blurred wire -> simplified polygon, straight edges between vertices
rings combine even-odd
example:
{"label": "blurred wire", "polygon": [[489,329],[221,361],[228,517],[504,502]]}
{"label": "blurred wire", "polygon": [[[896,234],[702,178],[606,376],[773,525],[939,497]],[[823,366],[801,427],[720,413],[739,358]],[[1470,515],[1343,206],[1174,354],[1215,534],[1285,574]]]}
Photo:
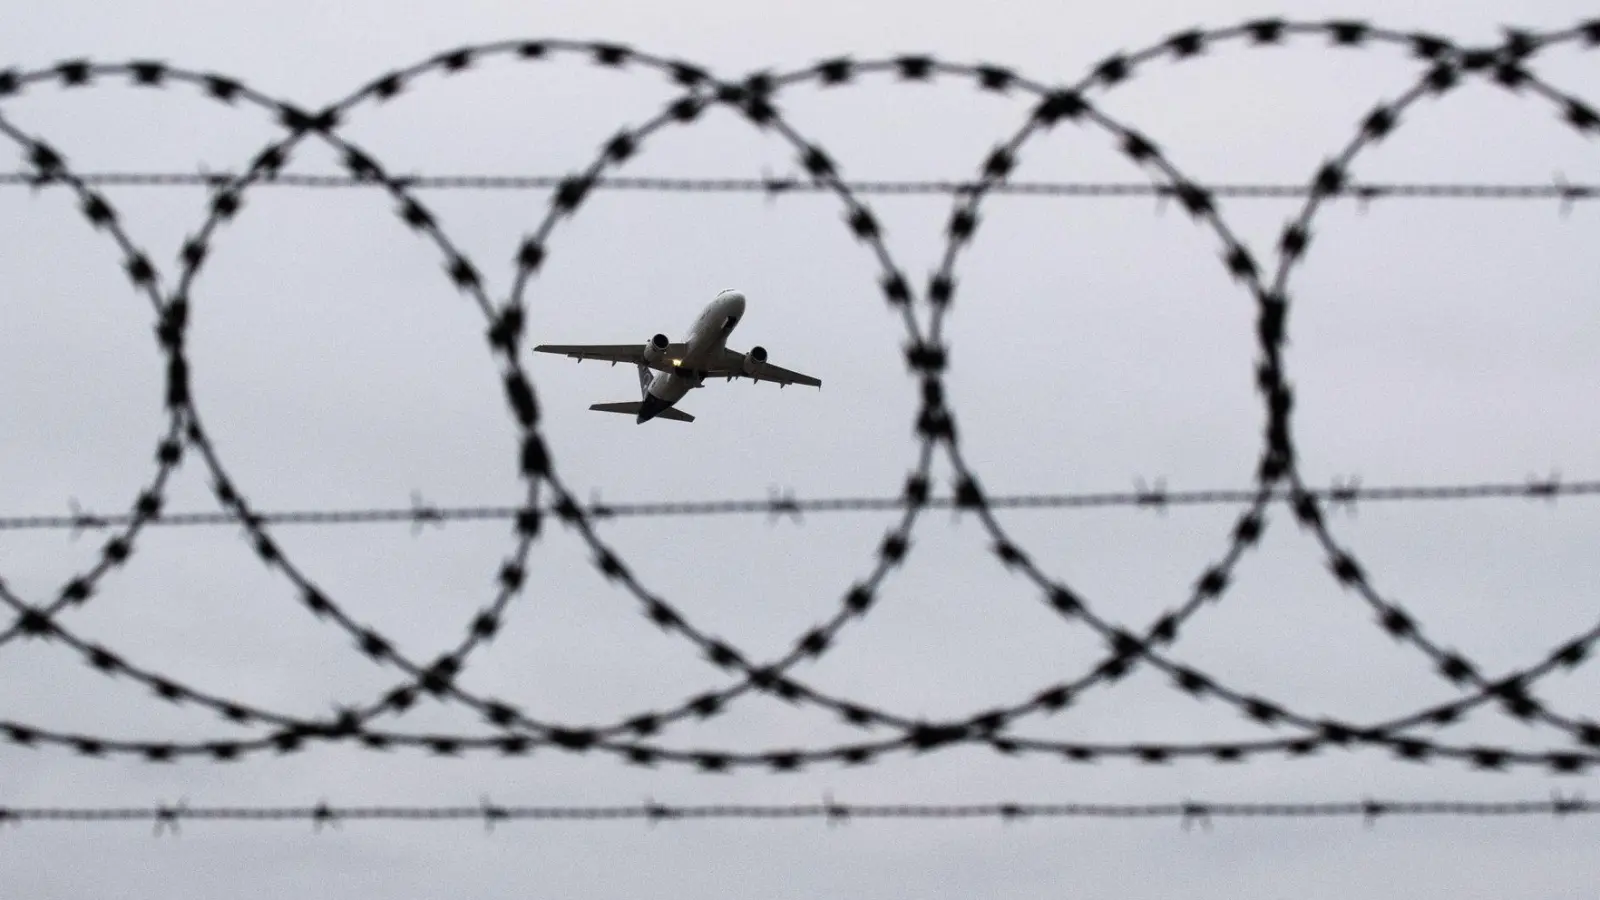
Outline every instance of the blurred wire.
{"label": "blurred wire", "polygon": [[[734,514],[798,515],[805,513],[900,511],[911,503],[905,497],[843,497],[810,499],[776,496],[767,499],[593,503],[583,506],[584,514],[597,518],[656,517]],[[1361,502],[1431,502],[1514,497],[1538,499],[1600,495],[1600,481],[1562,482],[1552,479],[1522,483],[1489,483],[1446,485],[1417,485],[1364,488],[1351,484],[1305,492],[1311,497],[1349,508]],[[1157,487],[1128,492],[996,495],[985,498],[988,507],[1010,509],[1064,509],[1228,505],[1250,502],[1257,491],[1240,489],[1222,490],[1171,491]],[[405,508],[332,509],[259,512],[255,518],[259,523],[313,525],[394,523],[439,524],[449,521],[511,520],[526,510],[519,506],[434,506],[417,501]],[[67,516],[0,516],[0,531],[59,529],[86,531],[131,524],[134,514],[97,515],[77,508]],[[147,526],[230,526],[240,521],[235,513],[170,513],[146,521]],[[960,508],[959,498],[931,496],[919,504],[928,508]],[[1291,491],[1279,489],[1272,498],[1282,502],[1301,496]]]}
{"label": "blurred wire", "polygon": [[[1556,199],[1568,202],[1600,198],[1600,185],[1569,184],[1559,179],[1548,184],[1470,183],[1380,183],[1347,185],[1342,193],[1351,198],[1366,201],[1394,198],[1490,200],[1495,199]],[[835,188],[827,183],[797,178],[723,178],[652,176],[597,178],[592,185],[596,189],[684,193],[831,193]],[[1008,182],[984,187],[987,193],[1047,197],[1177,197],[1177,192],[1169,185],[1140,182]],[[450,175],[389,175],[393,182],[414,190],[552,190],[560,187],[569,176],[454,174]],[[240,178],[242,173],[132,172],[103,172],[78,175],[81,183],[91,186],[169,187],[200,186],[222,187]],[[975,182],[928,180],[875,180],[842,182],[853,193],[888,195],[949,195],[969,193],[978,188]],[[1251,199],[1305,198],[1317,189],[1311,184],[1235,183],[1200,186],[1216,196]],[[383,186],[372,179],[338,174],[279,174],[261,182],[261,186],[333,189]],[[33,172],[0,173],[0,185],[39,187],[52,182]]]}
{"label": "blurred wire", "polygon": [[1033,819],[1179,819],[1185,827],[1219,818],[1291,819],[1360,818],[1370,824],[1383,817],[1513,817],[1590,815],[1600,811],[1600,803],[1559,797],[1543,801],[1402,801],[1366,800],[1350,802],[1298,803],[1183,802],[1159,804],[997,803],[975,804],[848,804],[830,801],[819,804],[678,806],[652,803],[629,806],[499,806],[484,800],[479,806],[383,806],[337,807],[324,803],[308,807],[191,807],[184,805],[135,808],[0,808],[0,823],[59,823],[82,824],[145,822],[176,832],[180,822],[198,821],[265,822],[307,821],[319,828],[348,821],[481,822],[488,827],[507,821],[646,821],[650,823],[696,820],[778,820],[825,819],[831,824],[860,819],[994,819],[1011,822]]}

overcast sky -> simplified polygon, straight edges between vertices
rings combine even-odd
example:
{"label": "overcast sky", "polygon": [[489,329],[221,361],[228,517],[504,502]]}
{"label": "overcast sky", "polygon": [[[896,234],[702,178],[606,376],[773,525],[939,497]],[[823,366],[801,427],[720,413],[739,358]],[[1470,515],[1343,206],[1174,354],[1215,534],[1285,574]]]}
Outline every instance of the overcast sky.
{"label": "overcast sky", "polygon": [[[141,826],[32,824],[0,831],[0,896],[37,898],[752,897],[1591,897],[1600,872],[1592,821],[1407,819],[1380,822],[1228,820],[1186,834],[1175,821],[753,822],[448,825],[189,823],[175,840]],[[718,290],[740,288],[750,303],[731,345],[824,380],[823,390],[714,383],[682,400],[693,425],[590,413],[589,403],[637,398],[633,371],[527,354],[558,473],[578,498],[630,501],[893,495],[915,462],[917,389],[900,356],[906,330],[881,300],[878,260],[847,234],[836,197],[599,192],[550,238],[548,264],[527,289],[528,344],[675,340]],[[194,285],[188,351],[200,414],[232,479],[259,511],[520,503],[516,437],[478,307],[449,284],[437,249],[401,224],[381,191],[265,187],[251,192]],[[1357,475],[1367,486],[1595,478],[1597,208],[1546,201],[1388,200],[1324,209],[1307,263],[1293,274],[1288,359],[1303,474],[1314,486]],[[966,457],[990,493],[1047,493],[1248,487],[1260,450],[1252,298],[1226,275],[1216,233],[1149,199],[994,198],[960,270],[948,385]],[[1043,83],[1074,82],[1109,53],[1139,50],[1191,25],[1226,26],[1264,15],[1356,19],[1483,44],[1508,23],[1543,31],[1593,15],[1581,3],[1302,2],[1293,9],[1220,0],[1098,4],[803,3],[445,2],[61,2],[12,5],[0,19],[0,68],[148,58],[232,78],[314,110],[390,72],[465,45],[539,37],[613,41],[734,76],[919,50],[956,62],[998,62]],[[1531,799],[1595,789],[1594,778],[1398,762],[1379,749],[1156,766],[962,749],[784,774],[629,768],[612,755],[377,752],[321,744],[296,755],[166,764],[0,745],[0,806],[476,804],[780,803],[1103,802]],[[91,230],[67,189],[0,188],[0,516],[125,511],[149,480],[166,420],[150,302],[131,289],[113,240]],[[165,527],[140,534],[134,553],[61,627],[185,686],[306,719],[367,702],[399,683],[257,560],[238,527]],[[1104,656],[1103,640],[1051,612],[1037,588],[997,564],[978,521],[935,510],[919,520],[908,560],[827,656],[792,673],[812,688],[914,718],[958,719],[1081,677]],[[1594,621],[1594,500],[1367,504],[1331,524],[1384,595],[1495,676],[1530,666]],[[1423,71],[1401,48],[1338,49],[1304,37],[1272,50],[1231,42],[1182,65],[1160,60],[1094,100],[1198,182],[1304,183],[1377,104],[1401,97]],[[1376,722],[1461,697],[1416,647],[1387,638],[1357,594],[1339,590],[1312,536],[1278,509],[1223,600],[1192,619],[1171,658],[1311,717]],[[359,107],[342,133],[398,173],[566,174],[583,168],[617,130],[646,122],[677,94],[656,70],[602,68],[577,55],[526,65],[503,55],[457,75],[428,74],[392,103]],[[571,725],[615,723],[731,684],[689,642],[651,626],[633,595],[601,578],[577,534],[550,524],[496,640],[472,656],[462,686]],[[640,579],[699,628],[767,661],[834,614],[897,516],[855,511],[773,523],[759,515],[619,520],[597,528]],[[414,530],[407,524],[275,527],[282,551],[349,615],[422,662],[456,646],[515,544],[504,520]],[[1027,119],[1033,98],[979,93],[968,80],[909,86],[879,74],[848,88],[795,87],[776,100],[790,124],[855,179],[964,179]],[[0,103],[7,124],[54,144],[79,172],[237,170],[282,132],[259,107],[228,108],[185,86],[154,93],[114,79],[71,91],[47,82]],[[998,518],[1049,576],[1069,583],[1108,621],[1143,632],[1224,552],[1241,508],[1009,511]],[[1555,104],[1476,82],[1403,115],[1400,130],[1353,166],[1363,182],[1600,182],[1595,146],[1562,123]],[[116,740],[227,741],[256,734],[97,673],[60,642],[0,646],[0,719]],[[1116,687],[1088,690],[1069,712],[1020,721],[1017,736],[1087,743],[1246,741],[1279,735],[1142,667]],[[793,148],[722,110],[662,131],[619,174],[736,177],[794,174]],[[546,191],[423,191],[421,196],[500,302],[513,287],[513,252],[549,208]],[[664,747],[758,752],[889,737],[756,696],[658,737]],[[28,603],[44,603],[95,561],[105,536],[0,531],[0,578]],[[205,218],[200,188],[106,188],[127,233],[175,283],[177,251]],[[1149,181],[1103,132],[1064,125],[1023,150],[1018,180]],[[895,262],[920,287],[941,256],[951,198],[868,196]],[[1486,709],[1437,740],[1566,751],[1572,738]],[[1225,199],[1222,215],[1267,266],[1296,200]],[[1600,103],[1595,56],[1568,44],[1533,66],[1556,89]],[[393,732],[490,733],[468,710],[430,703],[374,725]],[[1551,676],[1535,694],[1573,719],[1597,718],[1593,672]],[[168,512],[215,511],[202,459],[191,453],[167,487]],[[336,174],[338,153],[307,140],[287,171]]]}

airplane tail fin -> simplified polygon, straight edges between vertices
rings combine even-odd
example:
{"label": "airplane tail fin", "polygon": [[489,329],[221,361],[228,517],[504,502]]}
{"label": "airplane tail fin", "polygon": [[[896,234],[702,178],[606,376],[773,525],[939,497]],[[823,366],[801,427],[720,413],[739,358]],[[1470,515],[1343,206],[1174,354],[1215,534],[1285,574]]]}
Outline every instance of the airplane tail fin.
{"label": "airplane tail fin", "polygon": [[648,394],[648,389],[653,379],[650,368],[643,363],[636,363],[639,375],[641,394],[641,399],[644,399]]}
{"label": "airplane tail fin", "polygon": [[[643,405],[641,402],[615,402],[613,403],[598,403],[590,406],[589,410],[637,415]],[[669,407],[655,414],[657,418],[686,422],[693,422],[696,417],[675,408]]]}

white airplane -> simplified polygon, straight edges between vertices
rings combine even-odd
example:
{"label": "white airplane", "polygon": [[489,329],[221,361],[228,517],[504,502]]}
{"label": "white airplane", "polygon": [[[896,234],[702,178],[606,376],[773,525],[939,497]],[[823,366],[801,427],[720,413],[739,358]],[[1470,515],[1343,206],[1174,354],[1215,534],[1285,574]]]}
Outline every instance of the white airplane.
{"label": "white airplane", "polygon": [[745,311],[745,295],[732,289],[719,293],[692,324],[684,342],[671,342],[665,334],[656,334],[642,345],[538,345],[533,351],[565,355],[579,360],[592,359],[636,364],[642,397],[641,401],[591,404],[590,410],[634,414],[639,425],[656,417],[693,423],[694,416],[673,407],[689,390],[702,387],[705,379],[723,377],[731,382],[735,376],[776,383],[780,388],[794,383],[821,388],[821,380],[767,363],[767,350],[757,345],[745,354],[727,348],[726,341]]}

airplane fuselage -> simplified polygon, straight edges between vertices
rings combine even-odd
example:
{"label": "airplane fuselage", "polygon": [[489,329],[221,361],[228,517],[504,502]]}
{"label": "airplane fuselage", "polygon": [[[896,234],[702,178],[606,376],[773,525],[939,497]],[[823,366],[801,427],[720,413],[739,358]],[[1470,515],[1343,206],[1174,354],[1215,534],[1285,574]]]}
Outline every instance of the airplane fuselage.
{"label": "airplane fuselage", "polygon": [[721,357],[729,337],[738,324],[745,310],[745,297],[741,292],[729,290],[721,293],[704,309],[691,325],[683,340],[685,347],[682,357],[667,360],[670,371],[657,372],[645,393],[636,420],[641,423],[649,420],[665,409],[671,407],[691,390],[703,386],[703,376],[699,374],[709,363]]}

